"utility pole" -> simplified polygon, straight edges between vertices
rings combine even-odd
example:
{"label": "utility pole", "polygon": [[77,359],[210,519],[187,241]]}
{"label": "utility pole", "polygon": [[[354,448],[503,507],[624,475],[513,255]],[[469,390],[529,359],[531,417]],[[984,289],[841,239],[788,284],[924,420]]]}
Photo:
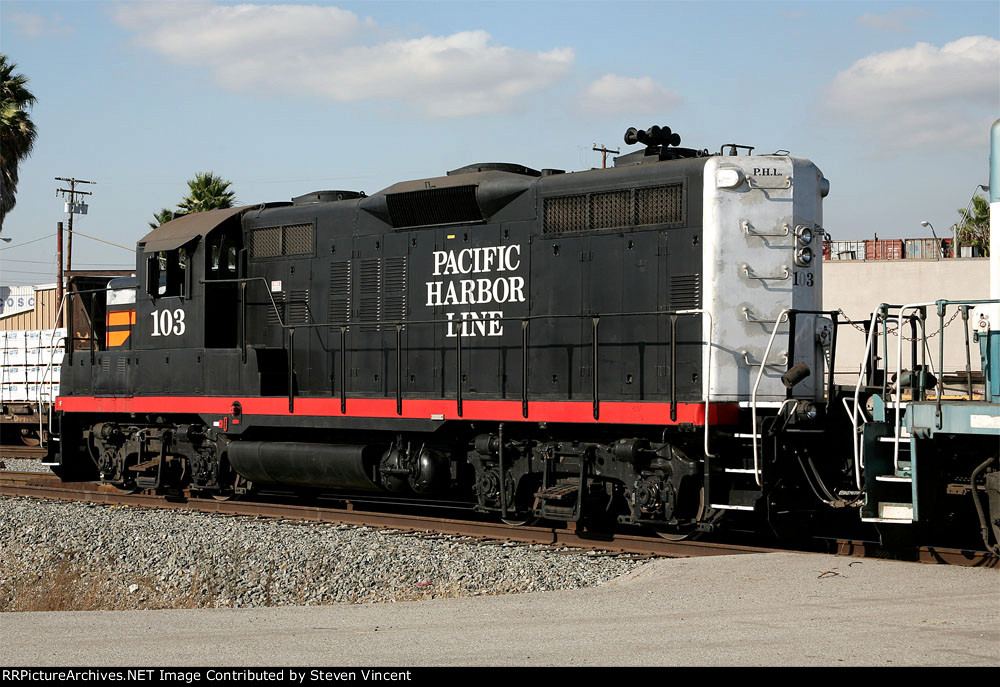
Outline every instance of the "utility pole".
{"label": "utility pole", "polygon": [[59,328],[61,323],[63,312],[63,299],[64,291],[63,283],[64,279],[63,270],[63,222],[57,222],[57,260],[58,264],[57,269],[57,306],[59,309],[56,317],[55,328]]}
{"label": "utility pole", "polygon": [[62,193],[64,198],[69,194],[69,200],[66,204],[66,210],[69,214],[66,268],[67,271],[71,270],[73,227],[73,218],[74,214],[87,214],[88,206],[84,203],[76,203],[76,196],[81,195],[92,195],[92,192],[80,191],[75,189],[75,184],[96,184],[96,182],[83,180],[72,178],[65,178],[57,177],[56,180],[69,182],[71,188],[67,189],[57,189],[56,194]]}
{"label": "utility pole", "polygon": [[592,145],[595,152],[602,152],[602,169],[606,169],[606,160],[608,152],[617,154],[621,151],[617,149],[612,150],[607,148],[604,144],[600,144],[600,148],[596,143]]}

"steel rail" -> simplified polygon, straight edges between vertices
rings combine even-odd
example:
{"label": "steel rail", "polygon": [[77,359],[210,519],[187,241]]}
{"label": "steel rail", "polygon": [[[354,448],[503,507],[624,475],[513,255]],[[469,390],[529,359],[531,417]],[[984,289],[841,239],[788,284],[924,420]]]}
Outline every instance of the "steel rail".
{"label": "steel rail", "polygon": [[[344,499],[346,505],[342,508],[323,506],[233,500],[227,501],[190,497],[183,494],[157,495],[124,492],[112,486],[89,482],[63,482],[53,474],[1,471],[0,476],[0,496],[9,496],[221,514],[384,528],[410,532],[429,532],[487,540],[508,541],[659,557],[690,557],[785,552],[790,550],[725,543],[696,541],[671,541],[659,538],[617,533],[599,533],[558,527],[516,526],[492,522],[357,510],[350,499]],[[984,552],[924,547],[918,550],[918,559],[922,562],[994,568],[1000,568],[1000,557]],[[838,541],[836,554],[858,557],[876,555],[860,542]]]}

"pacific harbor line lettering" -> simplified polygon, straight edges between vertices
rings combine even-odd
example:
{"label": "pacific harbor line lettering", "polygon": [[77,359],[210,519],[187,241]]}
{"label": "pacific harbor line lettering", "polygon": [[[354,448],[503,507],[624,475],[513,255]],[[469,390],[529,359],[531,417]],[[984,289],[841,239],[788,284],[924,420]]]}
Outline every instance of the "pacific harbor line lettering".
{"label": "pacific harbor line lettering", "polygon": [[[427,281],[427,307],[461,305],[481,305],[525,302],[524,277],[503,275],[458,279]],[[457,276],[475,274],[496,274],[517,271],[520,266],[521,246],[516,244],[508,246],[496,246],[446,251],[434,251],[433,256],[434,265],[433,276]],[[503,310],[479,310],[481,311],[448,312],[444,314],[449,321],[447,337],[455,338],[458,334],[456,327],[460,323],[462,336],[499,336],[503,334]]]}

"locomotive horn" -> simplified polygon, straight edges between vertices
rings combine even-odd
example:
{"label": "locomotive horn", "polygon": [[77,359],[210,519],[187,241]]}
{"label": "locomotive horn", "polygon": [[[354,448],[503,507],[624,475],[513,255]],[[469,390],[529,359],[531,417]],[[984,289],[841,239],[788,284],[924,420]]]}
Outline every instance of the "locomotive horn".
{"label": "locomotive horn", "polygon": [[632,145],[639,142],[649,147],[658,145],[669,146],[678,146],[681,140],[680,136],[672,131],[669,126],[664,126],[654,125],[645,130],[639,130],[632,126],[626,131],[624,139],[627,145]]}

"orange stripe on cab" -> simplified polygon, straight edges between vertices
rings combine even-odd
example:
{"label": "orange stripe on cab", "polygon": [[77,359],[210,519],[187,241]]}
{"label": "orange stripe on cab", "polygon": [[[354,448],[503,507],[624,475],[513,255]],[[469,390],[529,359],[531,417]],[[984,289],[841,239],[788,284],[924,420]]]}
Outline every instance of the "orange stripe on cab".
{"label": "orange stripe on cab", "polygon": [[110,331],[106,333],[106,345],[108,348],[119,347],[129,338],[131,332],[127,330],[121,331]]}
{"label": "orange stripe on cab", "polygon": [[111,311],[107,313],[107,326],[113,326],[134,325],[136,321],[136,310],[130,310],[128,311]]}

